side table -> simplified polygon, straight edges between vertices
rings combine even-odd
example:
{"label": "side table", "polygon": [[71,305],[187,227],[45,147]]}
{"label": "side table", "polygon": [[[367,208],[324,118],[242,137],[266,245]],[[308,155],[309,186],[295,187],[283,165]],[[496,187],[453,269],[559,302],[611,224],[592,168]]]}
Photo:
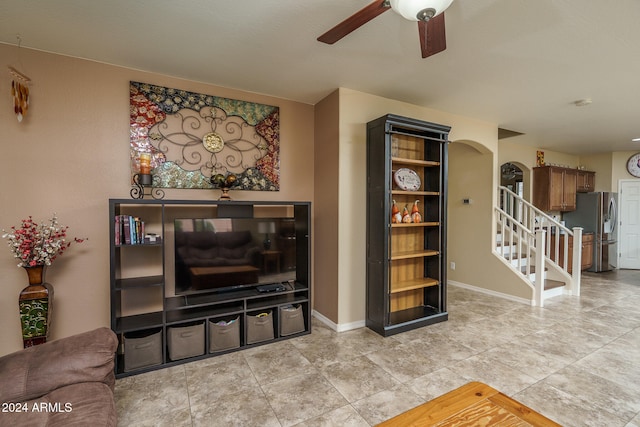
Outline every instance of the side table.
{"label": "side table", "polygon": [[263,272],[267,274],[268,270],[269,264],[275,264],[276,273],[280,273],[280,264],[281,256],[282,252],[277,250],[265,250],[261,252],[263,263]]}

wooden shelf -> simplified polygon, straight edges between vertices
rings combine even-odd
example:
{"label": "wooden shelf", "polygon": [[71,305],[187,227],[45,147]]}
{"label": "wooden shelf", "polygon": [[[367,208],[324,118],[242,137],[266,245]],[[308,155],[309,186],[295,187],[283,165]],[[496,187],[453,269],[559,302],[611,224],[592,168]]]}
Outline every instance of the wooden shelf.
{"label": "wooden shelf", "polygon": [[161,327],[163,327],[162,312],[154,312],[150,313],[121,317],[117,319],[115,331],[116,333]]}
{"label": "wooden shelf", "polygon": [[[443,313],[435,308],[430,306],[420,306],[411,308],[393,312],[389,313],[389,321],[390,325],[396,325],[406,323],[414,322],[418,319],[422,319],[427,318],[434,316],[441,315],[446,316],[446,313]],[[442,319],[446,321],[446,318]]]}
{"label": "wooden shelf", "polygon": [[163,247],[163,244],[161,240],[160,242],[150,243],[127,244],[125,244],[114,245],[114,247],[119,248],[123,248],[138,247],[136,248],[143,247]]}
{"label": "wooden shelf", "polygon": [[399,260],[404,259],[417,258],[427,256],[435,256],[439,254],[439,251],[424,249],[426,250],[410,251],[404,251],[395,253],[391,255],[391,260]]}
{"label": "wooden shelf", "polygon": [[160,275],[156,276],[140,277],[126,278],[116,279],[115,284],[115,290],[120,290],[138,288],[152,287],[157,286],[164,286],[164,276]]}
{"label": "wooden shelf", "polygon": [[427,191],[416,191],[396,190],[392,190],[392,195],[402,195],[429,196],[439,196],[440,194],[439,192]]}
{"label": "wooden shelf", "polygon": [[397,223],[391,224],[393,228],[397,228],[416,227],[423,227],[438,226],[441,224],[438,222],[423,222],[419,223]]}
{"label": "wooden shelf", "polygon": [[402,158],[396,157],[392,157],[392,162],[394,163],[408,165],[427,167],[436,167],[440,166],[440,162],[434,161],[422,160]]}
{"label": "wooden shelf", "polygon": [[401,282],[394,285],[390,291],[391,294],[395,294],[403,292],[435,286],[436,286],[440,283],[436,280],[431,278],[425,277],[427,278],[419,278]]}

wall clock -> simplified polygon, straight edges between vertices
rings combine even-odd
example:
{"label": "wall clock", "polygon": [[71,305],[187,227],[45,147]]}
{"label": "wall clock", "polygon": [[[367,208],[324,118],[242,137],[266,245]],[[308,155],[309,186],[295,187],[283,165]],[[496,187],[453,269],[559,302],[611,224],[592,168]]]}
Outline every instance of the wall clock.
{"label": "wall clock", "polygon": [[627,170],[632,176],[640,178],[640,153],[636,153],[630,157],[627,163]]}

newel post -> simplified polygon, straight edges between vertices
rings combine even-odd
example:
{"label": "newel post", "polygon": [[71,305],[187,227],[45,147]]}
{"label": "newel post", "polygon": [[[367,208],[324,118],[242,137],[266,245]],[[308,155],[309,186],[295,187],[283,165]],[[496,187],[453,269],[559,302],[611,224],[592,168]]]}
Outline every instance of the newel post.
{"label": "newel post", "polygon": [[572,277],[571,294],[575,296],[580,296],[581,284],[581,277],[582,261],[581,259],[583,246],[582,239],[583,228],[579,227],[573,227],[573,237],[574,241],[573,248]]}
{"label": "newel post", "polygon": [[544,306],[543,298],[544,286],[545,255],[546,246],[545,244],[546,238],[546,232],[544,228],[540,228],[535,231],[536,240],[535,245],[536,249],[535,262],[535,277],[534,300],[537,306],[542,307]]}

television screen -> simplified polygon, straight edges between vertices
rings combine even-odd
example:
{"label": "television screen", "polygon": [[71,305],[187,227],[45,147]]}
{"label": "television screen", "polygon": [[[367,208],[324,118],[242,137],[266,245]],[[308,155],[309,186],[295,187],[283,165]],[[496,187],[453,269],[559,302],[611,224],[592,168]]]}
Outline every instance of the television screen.
{"label": "television screen", "polygon": [[175,294],[179,295],[217,291],[225,291],[264,284],[286,282],[296,279],[296,245],[295,222],[293,218],[190,218],[174,220],[175,240]]}

